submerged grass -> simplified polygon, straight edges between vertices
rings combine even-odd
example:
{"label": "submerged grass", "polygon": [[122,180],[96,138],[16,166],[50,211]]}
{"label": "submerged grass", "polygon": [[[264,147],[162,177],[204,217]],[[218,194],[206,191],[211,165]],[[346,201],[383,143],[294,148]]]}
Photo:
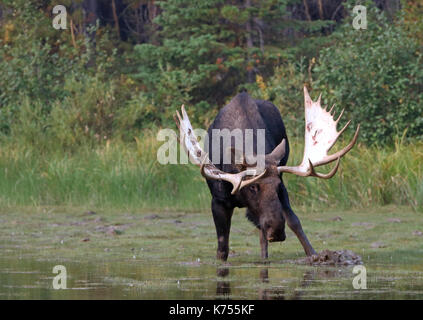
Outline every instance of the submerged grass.
{"label": "submerged grass", "polygon": [[[51,147],[49,153],[41,148],[27,147],[3,140],[0,149],[0,207],[22,206],[71,205],[99,207],[151,209],[175,211],[182,210],[187,211],[210,210],[210,196],[207,186],[200,174],[198,168],[192,165],[161,165],[156,160],[156,153],[161,144],[153,134],[148,134],[131,144],[113,141],[96,148],[81,147],[73,153],[61,151],[60,147]],[[331,180],[323,180],[315,178],[303,178],[288,174],[284,174],[284,181],[288,188],[293,206],[315,211],[324,208],[341,208],[379,206],[392,204],[410,206],[415,211],[423,212],[423,143],[406,144],[399,138],[392,147],[367,147],[359,143],[342,161],[338,173]],[[291,140],[291,152],[289,164],[299,163],[302,156],[302,145],[300,141]]]}

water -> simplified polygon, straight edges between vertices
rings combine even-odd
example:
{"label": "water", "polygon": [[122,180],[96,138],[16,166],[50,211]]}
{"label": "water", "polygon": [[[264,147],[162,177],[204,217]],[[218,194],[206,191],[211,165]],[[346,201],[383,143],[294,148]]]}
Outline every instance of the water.
{"label": "water", "polygon": [[[16,257],[18,258],[1,258],[0,263],[0,299],[423,299],[423,271],[421,265],[365,264],[367,272],[367,290],[357,290],[353,288],[352,281],[355,276],[352,267],[321,267],[301,266],[289,263],[275,264],[252,263],[224,266],[201,262],[177,263],[170,261],[145,261],[139,260],[92,262],[67,262],[51,260],[48,261]],[[66,266],[67,275],[67,290],[53,290],[53,267],[58,264]]]}

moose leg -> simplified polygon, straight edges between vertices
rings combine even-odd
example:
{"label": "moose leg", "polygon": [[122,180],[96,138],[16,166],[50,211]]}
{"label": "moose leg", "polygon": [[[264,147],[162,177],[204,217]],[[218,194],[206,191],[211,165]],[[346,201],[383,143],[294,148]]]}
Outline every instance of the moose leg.
{"label": "moose leg", "polygon": [[258,218],[247,208],[246,212],[246,216],[259,230],[260,238],[261,254],[261,258],[263,259],[267,259],[268,257],[268,241],[266,237],[266,233],[265,232],[260,225],[259,222]]}
{"label": "moose leg", "polygon": [[217,236],[218,242],[217,255],[217,259],[225,261],[227,260],[229,251],[229,237],[231,222],[232,213],[234,208],[232,207],[225,206],[225,203],[212,198],[212,210]]}
{"label": "moose leg", "polygon": [[263,259],[267,259],[268,257],[268,241],[266,238],[265,233],[264,231],[260,229],[260,236],[261,254],[261,258]]}
{"label": "moose leg", "polygon": [[291,230],[294,232],[302,245],[307,256],[315,255],[316,253],[305,234],[302,228],[301,223],[299,219],[295,214],[291,208],[287,191],[284,185],[282,183],[282,198],[281,200],[283,208],[283,214],[286,221]]}

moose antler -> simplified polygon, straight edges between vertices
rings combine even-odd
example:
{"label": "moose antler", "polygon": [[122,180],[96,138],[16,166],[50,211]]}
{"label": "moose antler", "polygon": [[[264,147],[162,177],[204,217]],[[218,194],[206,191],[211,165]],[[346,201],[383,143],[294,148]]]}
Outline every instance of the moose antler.
{"label": "moose antler", "polygon": [[[179,129],[179,141],[186,151],[191,162],[195,164],[201,168],[201,173],[206,179],[223,180],[231,183],[233,187],[231,194],[235,194],[237,191],[261,178],[266,172],[265,171],[258,175],[257,174],[256,170],[249,169],[233,174],[222,171],[215,166],[210,160],[207,154],[202,149],[195,134],[183,104],[181,108],[182,115],[182,119],[178,111],[176,111],[176,117],[174,117],[176,123]],[[243,179],[247,176],[254,177],[247,180]]]}
{"label": "moose antler", "polygon": [[[279,173],[286,172],[295,174],[301,176],[314,176],[326,179],[331,178],[336,172],[339,166],[340,158],[352,149],[357,140],[360,127],[359,124],[351,142],[343,149],[331,155],[327,154],[339,137],[349,125],[351,120],[338,132],[336,127],[344,111],[343,109],[336,120],[333,119],[334,114],[333,110],[334,106],[328,111],[321,107],[321,94],[316,102],[313,102],[309,95],[307,88],[304,85],[305,113],[305,142],[304,153],[302,163],[298,166],[293,167],[287,166],[278,166]],[[337,160],[335,167],[327,174],[322,174],[315,172],[314,168],[334,161]]]}

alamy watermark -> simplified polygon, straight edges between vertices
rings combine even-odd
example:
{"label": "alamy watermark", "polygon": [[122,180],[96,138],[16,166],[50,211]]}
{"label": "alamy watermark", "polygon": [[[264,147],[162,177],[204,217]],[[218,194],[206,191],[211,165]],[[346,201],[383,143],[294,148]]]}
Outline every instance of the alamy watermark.
{"label": "alamy watermark", "polygon": [[[265,165],[265,151],[266,141],[265,137],[266,129],[244,129],[246,130],[236,129],[232,130],[226,129],[211,129],[211,140],[206,130],[200,129],[194,129],[194,133],[198,138],[199,143],[203,143],[205,152],[214,164],[246,164],[257,169],[264,169]],[[159,148],[157,152],[157,161],[161,164],[188,164],[190,161],[183,148],[179,149],[179,156],[177,147],[178,141],[178,133],[171,129],[167,128],[159,131],[157,135],[157,140],[165,142]],[[212,142],[210,147],[209,145],[210,140]]]}
{"label": "alamy watermark", "polygon": [[355,16],[352,23],[354,29],[358,30],[363,29],[367,29],[367,9],[365,6],[361,5],[355,5],[353,9],[353,13]]}
{"label": "alamy watermark", "polygon": [[52,284],[54,289],[56,290],[63,289],[67,289],[67,271],[65,266],[61,265],[55,265],[52,272],[55,274],[58,274],[53,278],[53,282]]}
{"label": "alamy watermark", "polygon": [[53,8],[52,13],[57,16],[54,16],[52,24],[54,29],[58,30],[62,29],[63,30],[67,29],[67,11],[65,6],[63,5],[57,5]]}
{"label": "alamy watermark", "polygon": [[363,289],[367,289],[367,271],[365,266],[361,265],[355,265],[353,269],[353,274],[357,274],[359,275],[355,276],[352,282],[353,288],[357,290]]}

